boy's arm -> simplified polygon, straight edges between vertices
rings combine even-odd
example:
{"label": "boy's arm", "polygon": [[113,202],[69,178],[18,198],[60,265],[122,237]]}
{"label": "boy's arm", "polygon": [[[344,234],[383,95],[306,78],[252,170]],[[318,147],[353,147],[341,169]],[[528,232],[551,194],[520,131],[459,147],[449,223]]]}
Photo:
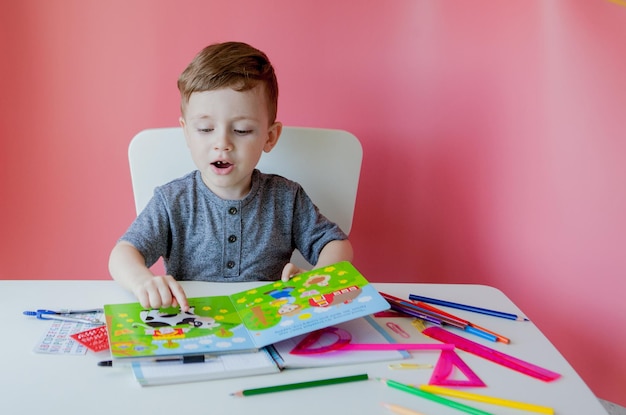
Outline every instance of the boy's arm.
{"label": "boy's arm", "polygon": [[[319,268],[339,262],[344,261],[353,261],[353,249],[351,243],[347,240],[335,240],[326,244],[320,253],[318,260],[314,267],[315,268]],[[281,277],[281,280],[286,282],[295,275],[307,271],[298,267],[292,263],[288,263],[283,269]]]}
{"label": "boy's arm", "polygon": [[129,242],[121,241],[113,248],[109,260],[109,270],[112,278],[134,294],[144,308],[156,308],[180,305],[182,312],[189,309],[186,296],[182,287],[171,275],[156,276],[146,267],[143,255]]}
{"label": "boy's arm", "polygon": [[345,239],[346,240],[334,240],[325,245],[321,252],[315,265],[315,268],[319,268],[337,263],[343,261],[353,261],[353,249],[349,240]]}

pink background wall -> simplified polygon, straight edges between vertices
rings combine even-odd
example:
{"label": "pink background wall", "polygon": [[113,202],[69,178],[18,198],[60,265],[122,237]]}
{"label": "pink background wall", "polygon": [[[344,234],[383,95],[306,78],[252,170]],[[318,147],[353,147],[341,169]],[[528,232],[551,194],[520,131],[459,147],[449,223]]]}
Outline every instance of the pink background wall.
{"label": "pink background wall", "polygon": [[399,0],[374,2],[352,1],[88,1],[23,0],[0,3],[0,172],[1,206],[0,279],[105,279],[108,251],[135,215],[125,152],[130,138],[142,128],[177,125],[178,109],[177,76],[200,48],[215,41],[243,40],[265,50],[275,63],[281,85],[279,117],[285,124],[346,129],[358,135],[364,147],[364,162],[352,237],[357,265],[370,280],[492,284],[514,300],[562,351],[598,396],[626,405],[626,307],[623,299],[626,264],[626,7],[600,0],[451,1]]}

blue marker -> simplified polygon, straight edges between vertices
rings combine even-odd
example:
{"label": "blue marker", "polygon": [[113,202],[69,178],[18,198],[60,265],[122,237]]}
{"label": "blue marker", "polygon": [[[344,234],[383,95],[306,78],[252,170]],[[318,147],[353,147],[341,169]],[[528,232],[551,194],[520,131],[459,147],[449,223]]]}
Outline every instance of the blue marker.
{"label": "blue marker", "polygon": [[38,319],[45,320],[56,320],[74,322],[95,325],[103,325],[104,323],[98,319],[88,318],[71,317],[71,315],[80,314],[93,314],[100,313],[104,310],[100,309],[76,310],[64,310],[58,311],[42,309],[39,309],[35,311],[24,311],[23,314],[29,316],[34,316]]}

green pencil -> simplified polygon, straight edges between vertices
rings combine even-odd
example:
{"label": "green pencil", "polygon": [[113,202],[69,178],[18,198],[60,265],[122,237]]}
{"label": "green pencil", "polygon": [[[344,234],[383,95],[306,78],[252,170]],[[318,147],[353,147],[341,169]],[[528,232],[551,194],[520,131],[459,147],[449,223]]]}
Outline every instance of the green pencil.
{"label": "green pencil", "polygon": [[324,379],[304,382],[272,386],[245,390],[233,393],[230,395],[237,396],[245,396],[269,393],[291,390],[336,384],[358,381],[364,380],[368,380],[368,374],[359,374],[361,375],[356,375],[336,378]]}
{"label": "green pencil", "polygon": [[410,393],[443,405],[454,408],[473,415],[494,415],[491,413],[451,400],[439,396],[396,381],[385,379],[379,379],[380,381],[391,387]]}

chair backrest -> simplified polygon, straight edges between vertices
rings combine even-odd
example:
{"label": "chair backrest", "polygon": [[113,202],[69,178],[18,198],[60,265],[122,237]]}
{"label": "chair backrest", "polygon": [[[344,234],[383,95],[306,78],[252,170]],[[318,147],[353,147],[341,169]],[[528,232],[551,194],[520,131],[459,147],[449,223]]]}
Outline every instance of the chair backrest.
{"label": "chair backrest", "polygon": [[[307,193],[325,216],[339,225],[346,234],[350,232],[352,223],[362,159],[362,147],[357,138],[346,131],[326,129],[294,127],[284,127],[278,143],[270,153],[263,153],[257,168],[262,172],[278,174],[300,183]],[[132,183],[137,215],[142,211],[152,196],[154,188],[196,169],[186,145],[182,128],[161,128],[141,131],[132,140],[129,147],[129,157]]]}

